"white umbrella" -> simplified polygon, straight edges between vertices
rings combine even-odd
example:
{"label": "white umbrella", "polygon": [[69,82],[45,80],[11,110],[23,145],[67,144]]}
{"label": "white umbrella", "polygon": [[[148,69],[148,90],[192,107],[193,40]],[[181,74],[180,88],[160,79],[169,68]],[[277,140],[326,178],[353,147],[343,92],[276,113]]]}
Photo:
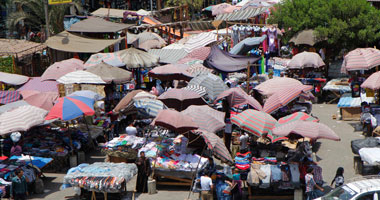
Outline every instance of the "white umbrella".
{"label": "white umbrella", "polygon": [[107,84],[99,76],[89,72],[85,71],[73,71],[75,72],[71,72],[61,77],[56,81],[63,84],[105,84]]}
{"label": "white umbrella", "polygon": [[91,99],[95,99],[93,100],[98,101],[103,99],[106,98],[97,93],[89,90],[80,90],[82,91],[77,91],[73,93],[72,93],[68,96],[81,96],[86,97]]}

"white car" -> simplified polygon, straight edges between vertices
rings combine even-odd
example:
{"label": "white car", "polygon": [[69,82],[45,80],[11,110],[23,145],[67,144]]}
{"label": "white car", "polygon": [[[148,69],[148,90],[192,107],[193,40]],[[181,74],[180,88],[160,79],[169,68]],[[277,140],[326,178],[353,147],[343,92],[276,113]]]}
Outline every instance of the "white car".
{"label": "white car", "polygon": [[361,177],[361,180],[358,180],[350,182],[339,187],[333,190],[327,194],[322,197],[317,199],[318,200],[380,200],[380,176],[370,176],[368,177]]}

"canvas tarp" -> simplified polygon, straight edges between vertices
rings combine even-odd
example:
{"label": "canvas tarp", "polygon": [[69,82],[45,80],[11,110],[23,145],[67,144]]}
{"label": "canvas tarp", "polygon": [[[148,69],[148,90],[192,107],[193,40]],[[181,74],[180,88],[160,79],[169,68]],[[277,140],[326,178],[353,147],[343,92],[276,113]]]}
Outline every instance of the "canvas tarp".
{"label": "canvas tarp", "polygon": [[116,9],[109,8],[111,9],[105,8],[100,8],[95,11],[91,13],[94,16],[106,18],[107,17],[114,18],[118,18],[123,19],[124,15],[123,15],[126,10]]}
{"label": "canvas tarp", "polygon": [[209,55],[204,62],[204,65],[210,68],[213,68],[219,71],[224,72],[235,72],[240,71],[247,68],[247,65],[249,61],[251,65],[260,59],[260,57],[253,57],[238,55],[234,55],[227,52],[221,49],[217,46],[213,46]]}
{"label": "canvas tarp", "polygon": [[103,50],[109,46],[113,45],[118,42],[124,39],[125,38],[115,39],[93,39],[72,34],[66,31],[62,32],[49,38],[46,42],[46,44],[49,48],[57,50],[66,52],[87,53],[97,53]]}
{"label": "canvas tarp", "polygon": [[36,52],[41,51],[46,48],[46,45],[39,43],[31,42],[31,41],[12,39],[0,39],[0,56],[13,56],[17,57],[21,59],[25,56],[30,55]]}
{"label": "canvas tarp", "polygon": [[261,44],[267,37],[268,36],[264,35],[260,37],[250,37],[243,40],[233,47],[230,51],[231,54],[240,55],[244,55],[255,47]]}
{"label": "canvas tarp", "polygon": [[93,17],[94,18],[89,18],[76,23],[72,25],[68,31],[71,32],[75,32],[94,33],[112,33],[120,31],[126,29],[133,25],[128,24],[116,23],[104,20],[104,19]]}

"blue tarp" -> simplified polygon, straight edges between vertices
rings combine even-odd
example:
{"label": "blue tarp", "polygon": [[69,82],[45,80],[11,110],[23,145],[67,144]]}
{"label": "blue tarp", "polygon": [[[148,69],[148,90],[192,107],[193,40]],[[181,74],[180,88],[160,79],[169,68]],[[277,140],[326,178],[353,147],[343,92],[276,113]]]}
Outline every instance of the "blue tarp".
{"label": "blue tarp", "polygon": [[237,55],[244,55],[248,53],[248,52],[262,43],[267,37],[268,36],[264,35],[260,37],[253,37],[247,38],[243,40],[236,45],[231,49],[229,53]]}

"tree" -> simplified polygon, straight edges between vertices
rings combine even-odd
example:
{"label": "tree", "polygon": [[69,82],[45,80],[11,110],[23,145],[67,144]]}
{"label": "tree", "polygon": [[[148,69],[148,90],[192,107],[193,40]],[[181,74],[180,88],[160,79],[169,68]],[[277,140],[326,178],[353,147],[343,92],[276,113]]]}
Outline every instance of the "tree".
{"label": "tree", "polygon": [[[29,27],[33,30],[41,30],[41,27],[46,25],[45,19],[44,4],[47,0],[13,0],[13,3],[17,5],[20,9],[16,12],[10,14],[7,19],[7,28],[15,30],[18,24],[23,20],[25,25]],[[66,4],[54,5],[48,7],[48,12],[50,25],[49,29],[50,33],[56,34],[64,30],[64,26],[63,21],[65,13],[67,12],[71,5],[74,5],[79,12],[82,8],[78,0],[74,0],[72,4]]]}
{"label": "tree", "polygon": [[199,11],[203,8],[203,4],[204,4],[203,0],[169,0],[166,2],[166,6],[179,6],[188,5],[190,9],[192,14],[193,14],[197,11]]}
{"label": "tree", "polygon": [[344,48],[351,50],[358,47],[366,47],[373,44],[380,39],[380,11],[371,6],[366,0],[284,0],[283,3],[276,5],[269,20],[270,23],[277,24],[280,28],[284,28],[286,32],[284,36],[286,42],[298,32],[307,29],[314,29],[320,39],[327,39],[328,47],[332,49],[337,53]]}

